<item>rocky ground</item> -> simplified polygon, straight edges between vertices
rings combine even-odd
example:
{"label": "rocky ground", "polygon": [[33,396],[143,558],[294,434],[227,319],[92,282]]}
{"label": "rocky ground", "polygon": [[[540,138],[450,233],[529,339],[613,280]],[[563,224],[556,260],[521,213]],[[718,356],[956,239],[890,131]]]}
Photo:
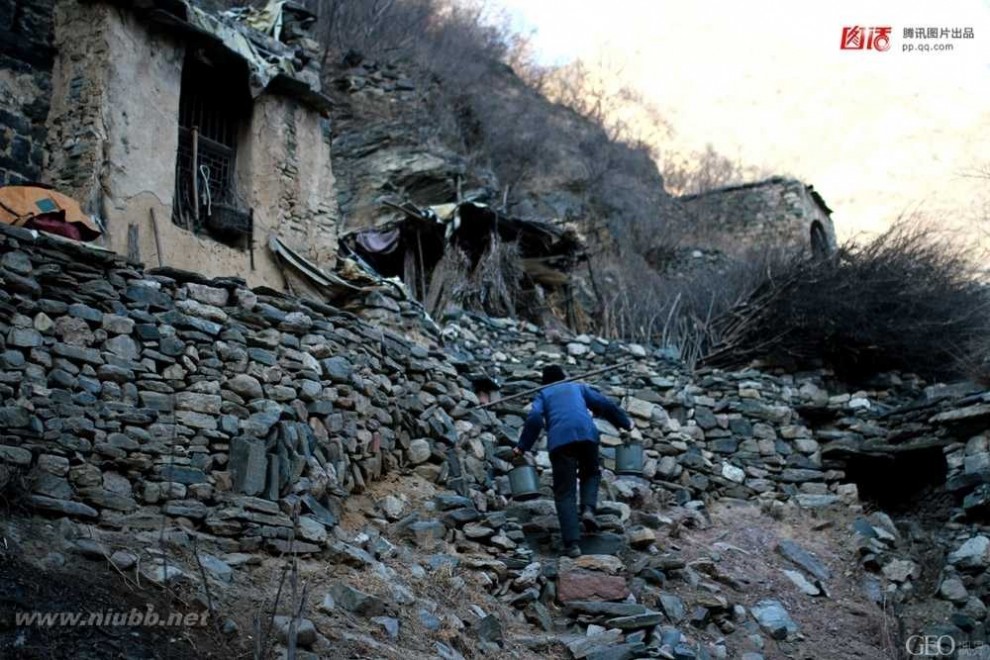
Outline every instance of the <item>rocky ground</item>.
{"label": "rocky ground", "polygon": [[[835,658],[836,639],[843,636],[841,657],[891,657],[882,629],[893,624],[862,591],[851,527],[855,516],[841,509],[808,517],[792,506],[773,514],[750,502],[723,499],[701,518],[675,507],[658,505],[656,539],[647,545],[569,560],[541,551],[524,558],[510,554],[482,552],[454,543],[410,539],[400,520],[391,522],[382,505],[393,497],[401,503],[403,519],[414,512],[424,518],[453,503],[448,495],[416,475],[387,478],[349,501],[328,555],[298,561],[299,583],[307,584],[299,643],[322,657],[516,657],[758,657]],[[64,584],[80,579],[104,583],[109,592],[128,596],[141,608],[149,599],[165,612],[166,592],[148,583],[139,565],[127,563],[161,547],[154,535],[103,534],[86,526],[13,518],[5,524],[9,561],[21,561],[19,574],[57,577]],[[257,619],[265,630],[280,581],[283,591],[281,611],[288,611],[290,560],[274,556],[201,553],[218,620],[167,640],[172,658],[191,651],[201,655],[250,657],[254,652]],[[200,572],[191,535],[172,534],[165,545],[183,578],[174,582],[173,607],[203,611],[205,594],[196,590]],[[118,641],[61,638],[49,630],[30,629],[4,647],[39,658],[55,639],[101,658],[109,647],[124,653],[133,650]],[[47,609],[82,603],[37,593]],[[137,629],[138,647],[160,645],[164,641]],[[653,634],[666,639],[669,648],[644,648]],[[539,500],[526,508],[549,510],[549,502]],[[276,622],[273,648],[284,646]],[[620,502],[605,502],[603,508],[623,509]]]}
{"label": "rocky ground", "polygon": [[[896,656],[913,635],[949,636],[959,647],[985,642],[990,546],[984,521],[990,499],[989,393],[967,384],[939,385],[898,373],[852,388],[827,373],[687,372],[672,357],[645,347],[544,330],[528,323],[460,314],[431,322],[415,305],[380,291],[353,306],[354,312],[175,270],[144,271],[114,255],[0,226],[0,459],[2,561],[0,650],[25,657],[254,657],[286,654],[289,647],[319,657],[831,658]],[[584,557],[558,560],[547,453],[536,447],[544,497],[516,503],[508,486],[511,452],[525,413],[526,398],[479,407],[497,380],[501,397],[530,388],[547,362],[563,362],[573,374],[614,365],[592,381],[629,411],[646,458],[642,476],[615,476],[615,447],[627,440],[603,422],[602,532],[583,540]],[[203,625],[164,629],[137,626],[76,628],[16,625],[16,612],[109,608],[118,597],[125,609],[151,603],[157,611],[208,612]]]}

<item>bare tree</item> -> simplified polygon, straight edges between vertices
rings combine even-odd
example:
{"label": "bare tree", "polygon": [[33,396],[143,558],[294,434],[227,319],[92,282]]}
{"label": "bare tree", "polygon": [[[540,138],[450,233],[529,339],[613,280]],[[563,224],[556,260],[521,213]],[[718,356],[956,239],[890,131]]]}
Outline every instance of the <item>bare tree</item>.
{"label": "bare tree", "polygon": [[[974,205],[972,209],[973,221],[985,258],[990,252],[990,161],[978,163],[962,171],[959,176],[964,178],[973,179],[983,183],[982,188],[973,201]],[[990,268],[983,273],[986,280],[990,282]]]}
{"label": "bare tree", "polygon": [[727,186],[765,178],[770,174],[758,167],[745,165],[739,160],[734,160],[719,152],[709,143],[703,151],[689,154],[672,154],[661,157],[662,171],[666,188],[670,193],[677,195],[697,194]]}
{"label": "bare tree", "polygon": [[964,176],[990,181],[990,162],[986,162],[977,165],[964,172]]}
{"label": "bare tree", "polygon": [[522,71],[527,82],[536,87],[549,99],[570,108],[603,128],[610,140],[640,146],[655,145],[671,135],[672,129],[657,106],[636,89],[621,82],[624,78],[624,66],[603,56],[592,64],[580,59],[563,66],[549,68],[534,66]]}
{"label": "bare tree", "polygon": [[387,53],[406,54],[414,47],[416,40],[428,30],[438,11],[438,2],[434,0],[314,0],[313,7],[319,18],[317,32],[324,48],[323,61],[325,65],[332,53],[341,54],[351,50],[375,56]]}

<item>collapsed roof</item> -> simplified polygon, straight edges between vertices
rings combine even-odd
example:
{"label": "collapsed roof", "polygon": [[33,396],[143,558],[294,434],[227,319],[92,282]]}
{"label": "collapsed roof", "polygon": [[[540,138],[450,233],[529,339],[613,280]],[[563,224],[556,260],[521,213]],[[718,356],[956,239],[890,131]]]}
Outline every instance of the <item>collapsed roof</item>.
{"label": "collapsed roof", "polygon": [[315,15],[300,6],[281,0],[271,0],[263,9],[239,8],[217,13],[211,13],[186,0],[111,0],[116,4],[131,9],[148,22],[179,36],[190,46],[202,48],[218,60],[225,60],[233,66],[245,66],[248,74],[248,85],[253,98],[266,91],[294,97],[320,112],[328,111],[331,101],[322,92],[314,41],[306,37],[308,28],[315,20]]}
{"label": "collapsed roof", "polygon": [[[402,205],[386,203],[388,207],[400,212],[400,216],[374,227],[351,231],[341,236],[340,243],[344,256],[354,258],[382,277],[401,279],[415,298],[424,302],[432,314],[439,313],[446,302],[459,302],[466,307],[480,307],[479,311],[526,314],[529,303],[524,299],[539,288],[538,296],[569,288],[571,271],[586,258],[584,241],[573,225],[505,216],[486,204],[466,202],[420,208],[408,202]],[[504,288],[500,301],[477,290],[495,286]],[[477,295],[476,305],[463,304],[472,294]],[[460,287],[460,293],[450,294],[455,287]]]}

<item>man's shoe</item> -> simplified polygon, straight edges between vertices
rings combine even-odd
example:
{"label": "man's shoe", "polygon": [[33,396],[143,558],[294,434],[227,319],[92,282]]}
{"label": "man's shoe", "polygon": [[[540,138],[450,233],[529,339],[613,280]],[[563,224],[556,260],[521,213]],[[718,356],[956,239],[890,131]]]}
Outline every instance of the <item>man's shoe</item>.
{"label": "man's shoe", "polygon": [[563,551],[563,555],[571,558],[575,558],[580,557],[582,553],[580,548],[577,543],[573,543],[566,545]]}
{"label": "man's shoe", "polygon": [[594,533],[599,531],[600,527],[599,523],[593,511],[589,509],[582,514],[581,521],[585,532],[590,533]]}

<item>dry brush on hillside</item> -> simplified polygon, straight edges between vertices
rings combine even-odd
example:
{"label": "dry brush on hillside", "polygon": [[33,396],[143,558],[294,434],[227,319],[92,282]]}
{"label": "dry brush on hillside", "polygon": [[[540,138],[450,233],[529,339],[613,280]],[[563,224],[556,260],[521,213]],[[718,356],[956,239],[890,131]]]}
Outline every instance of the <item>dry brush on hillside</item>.
{"label": "dry brush on hillside", "polygon": [[940,237],[932,228],[902,221],[867,243],[845,245],[832,260],[798,260],[770,272],[749,297],[711,323],[719,342],[711,346],[703,362],[715,366],[734,366],[756,359],[775,361],[801,367],[824,363],[854,381],[894,368],[936,378],[967,375],[972,367],[987,363],[986,329],[990,324],[990,289],[976,278],[975,264],[967,250]]}

